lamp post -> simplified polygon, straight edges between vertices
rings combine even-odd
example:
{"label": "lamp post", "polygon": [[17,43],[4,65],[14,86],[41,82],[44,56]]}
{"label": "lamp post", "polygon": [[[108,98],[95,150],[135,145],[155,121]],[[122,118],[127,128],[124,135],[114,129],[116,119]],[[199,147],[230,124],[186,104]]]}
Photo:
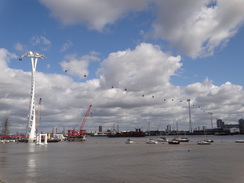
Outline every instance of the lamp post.
{"label": "lamp post", "polygon": [[191,116],[190,103],[191,100],[189,99],[187,99],[189,110],[189,133],[192,133],[192,125]]}
{"label": "lamp post", "polygon": [[30,57],[32,69],[31,87],[31,101],[30,99],[28,122],[26,131],[26,135],[28,138],[28,142],[33,142],[35,141],[36,125],[35,105],[35,74],[38,58],[43,59],[45,58],[45,56],[35,52],[30,51],[28,52],[27,52],[18,60],[22,61],[22,58],[25,57]]}
{"label": "lamp post", "polygon": [[213,129],[213,125],[212,118],[213,113],[209,112],[211,119],[211,129]]}

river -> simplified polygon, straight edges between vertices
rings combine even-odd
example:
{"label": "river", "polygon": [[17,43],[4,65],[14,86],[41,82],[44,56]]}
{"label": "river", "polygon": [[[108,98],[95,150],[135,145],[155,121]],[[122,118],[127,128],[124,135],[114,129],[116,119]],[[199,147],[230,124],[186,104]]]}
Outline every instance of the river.
{"label": "river", "polygon": [[135,144],[125,144],[125,138],[90,137],[84,142],[66,142],[50,143],[46,145],[39,145],[24,143],[12,143],[0,144],[0,179],[6,183],[90,183],[149,183],[244,183],[244,160],[243,156],[244,150],[244,143],[235,143],[235,139],[244,139],[241,134],[236,136],[207,136],[215,141],[210,145],[197,145],[197,140],[205,138],[202,136],[189,136],[190,142],[177,145],[170,145],[166,143],[150,144],[146,144],[148,137],[136,138],[132,138]]}

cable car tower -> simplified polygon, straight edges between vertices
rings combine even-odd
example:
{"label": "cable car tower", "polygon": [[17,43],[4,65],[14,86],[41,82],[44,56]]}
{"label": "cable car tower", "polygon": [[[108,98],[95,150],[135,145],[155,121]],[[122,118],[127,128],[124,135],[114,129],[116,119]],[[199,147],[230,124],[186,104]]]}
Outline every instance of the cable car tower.
{"label": "cable car tower", "polygon": [[192,127],[191,115],[190,102],[192,100],[188,99],[187,99],[189,110],[189,133],[192,133],[193,132]]}
{"label": "cable car tower", "polygon": [[38,53],[30,51],[28,51],[20,58],[19,59],[21,62],[23,57],[30,57],[32,68],[31,88],[31,98],[29,108],[29,117],[26,131],[26,135],[28,138],[28,142],[33,142],[35,141],[36,125],[35,105],[35,73],[37,65],[38,58],[42,59],[47,58],[43,55],[41,55]]}

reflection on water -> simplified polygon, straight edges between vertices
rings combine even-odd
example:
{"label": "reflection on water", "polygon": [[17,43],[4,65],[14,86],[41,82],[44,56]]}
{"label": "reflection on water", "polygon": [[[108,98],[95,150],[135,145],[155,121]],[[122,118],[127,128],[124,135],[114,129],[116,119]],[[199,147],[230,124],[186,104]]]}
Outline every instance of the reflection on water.
{"label": "reflection on water", "polygon": [[203,137],[190,137],[190,142],[177,145],[170,145],[166,143],[160,143],[156,145],[150,145],[146,144],[147,138],[134,139],[134,144],[125,144],[125,138],[102,138],[91,137],[85,142],[62,142],[39,146],[34,144],[18,143],[0,145],[0,179],[7,183],[13,183],[20,182],[26,183],[67,182],[84,182],[101,183],[112,182],[117,183],[144,182],[189,183],[193,182],[204,183],[208,182],[223,183],[230,183],[228,182],[240,183],[244,183],[244,174],[242,173],[244,168],[243,159],[244,144],[238,144],[234,143],[235,137],[214,137],[214,143],[208,146],[200,146],[195,143]]}
{"label": "reflection on water", "polygon": [[[28,146],[27,158],[26,173],[27,178],[26,182],[28,183],[31,183],[36,179],[38,172],[36,169],[39,167],[37,166],[41,166],[40,163],[42,161],[42,157],[41,155],[47,151],[47,145],[37,145],[33,143],[29,143],[27,144]],[[43,161],[45,161],[44,159]]]}
{"label": "reflection on water", "polygon": [[29,153],[33,153],[37,151],[37,147],[38,147],[36,144],[32,143],[28,143],[28,151]]}
{"label": "reflection on water", "polygon": [[36,170],[37,162],[36,158],[35,153],[37,150],[38,146],[33,143],[34,144],[28,144],[28,150],[29,152],[27,158],[28,156],[27,161],[27,163],[26,174],[28,178],[27,183],[32,182],[32,179],[36,177]]}
{"label": "reflection on water", "polygon": [[7,146],[2,146],[0,149],[0,155],[1,153],[0,159],[0,163],[4,168],[7,162],[7,156],[6,155],[8,151],[7,152],[8,148]]}

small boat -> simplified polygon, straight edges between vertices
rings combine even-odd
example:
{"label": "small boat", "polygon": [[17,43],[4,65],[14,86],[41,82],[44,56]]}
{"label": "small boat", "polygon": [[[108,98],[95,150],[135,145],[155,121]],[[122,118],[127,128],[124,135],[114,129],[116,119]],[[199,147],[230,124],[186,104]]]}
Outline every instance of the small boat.
{"label": "small boat", "polygon": [[170,139],[172,140],[168,140],[168,144],[180,144],[180,141],[176,139]]}
{"label": "small boat", "polygon": [[201,145],[210,145],[212,143],[206,140],[200,140],[196,142],[198,143],[196,144]]}
{"label": "small boat", "polygon": [[244,143],[244,140],[235,140],[236,143]]}
{"label": "small boat", "polygon": [[204,141],[211,142],[215,142],[211,139],[207,139]]}
{"label": "small boat", "polygon": [[125,143],[128,144],[133,144],[135,142],[133,140],[129,139],[127,139]]}
{"label": "small boat", "polygon": [[183,142],[189,142],[189,139],[185,137],[180,137],[182,138],[177,138],[178,141]]}
{"label": "small boat", "polygon": [[150,139],[145,143],[150,144],[158,144],[158,141],[153,139]]}
{"label": "small boat", "polygon": [[168,140],[168,139],[164,137],[161,137],[157,138],[157,141],[160,142],[167,142]]}
{"label": "small boat", "polygon": [[[209,139],[207,139],[207,134],[204,128],[204,132],[205,138],[206,139],[198,141],[200,144],[199,145],[209,145],[213,142],[215,142],[213,140]],[[201,144],[202,142],[204,144]],[[206,144],[206,142],[207,142],[207,143]],[[208,143],[209,143],[210,144],[208,144]]]}
{"label": "small boat", "polygon": [[[47,139],[47,141],[48,143],[59,142],[61,141],[61,139],[57,139],[53,138],[54,139]],[[44,139],[43,139],[40,141],[44,142]]]}

